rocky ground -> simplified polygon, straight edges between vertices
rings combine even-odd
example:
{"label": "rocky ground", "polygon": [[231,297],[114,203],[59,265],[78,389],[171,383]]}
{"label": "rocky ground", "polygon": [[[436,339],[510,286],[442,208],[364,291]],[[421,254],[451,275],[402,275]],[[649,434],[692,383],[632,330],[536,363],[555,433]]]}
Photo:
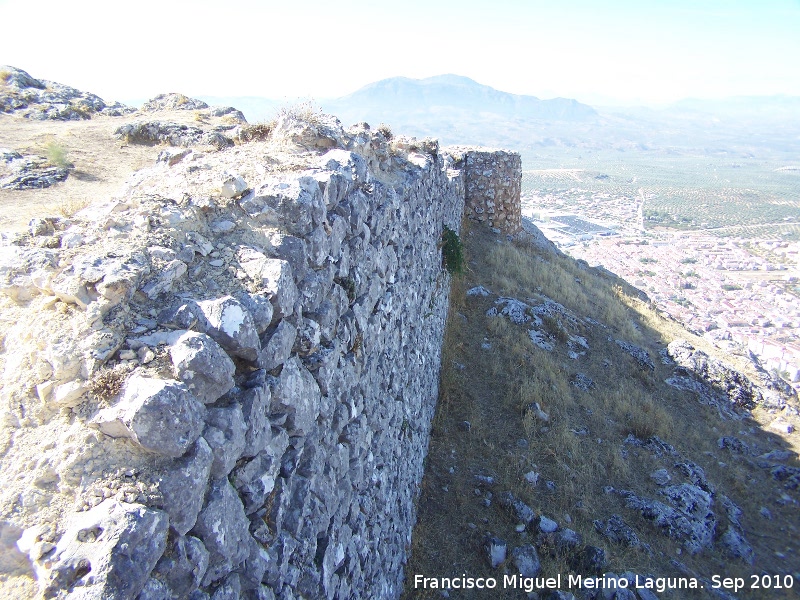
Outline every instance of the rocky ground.
{"label": "rocky ground", "polygon": [[[470,269],[456,285],[446,339],[440,399],[427,462],[411,561],[406,569],[406,598],[569,598],[704,597],[771,598],[794,597],[795,590],[714,590],[713,576],[745,578],[766,573],[800,586],[798,495],[800,479],[797,397],[791,388],[742,357],[721,357],[675,324],[661,319],[645,302],[625,294],[613,279],[560,255],[545,242],[512,241],[474,227],[464,238]],[[454,577],[476,577],[505,577],[562,577],[561,596],[553,590],[500,589],[489,591],[415,587],[415,576]],[[652,595],[657,589],[595,591],[567,583],[570,575],[598,576],[605,573],[608,581],[668,578],[692,578],[706,590],[674,590]]]}
{"label": "rocky ground", "polygon": [[121,191],[126,181],[134,171],[153,164],[164,144],[205,146],[211,149],[232,145],[232,138],[245,121],[243,115],[231,107],[213,107],[179,94],[165,94],[146,103],[140,110],[115,104],[108,105],[98,97],[57,83],[37,80],[21,70],[6,66],[0,68],[0,231],[23,231],[32,217],[54,215],[69,216],[92,203],[105,201]]}

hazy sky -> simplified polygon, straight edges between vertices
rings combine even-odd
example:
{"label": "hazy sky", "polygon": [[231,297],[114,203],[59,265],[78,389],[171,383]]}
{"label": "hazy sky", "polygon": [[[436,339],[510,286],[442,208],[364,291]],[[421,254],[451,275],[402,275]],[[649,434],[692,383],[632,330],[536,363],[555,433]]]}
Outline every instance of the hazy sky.
{"label": "hazy sky", "polygon": [[263,1],[159,0],[102,1],[0,0],[0,61],[26,70],[35,77],[53,80],[95,93],[108,100],[144,99],[169,90],[198,95],[326,98],[347,94],[372,81],[399,75],[418,78],[445,73],[461,74],[501,90],[544,97],[571,97],[597,104],[609,99],[656,104],[683,98],[783,94],[800,95],[800,0],[395,0]]}

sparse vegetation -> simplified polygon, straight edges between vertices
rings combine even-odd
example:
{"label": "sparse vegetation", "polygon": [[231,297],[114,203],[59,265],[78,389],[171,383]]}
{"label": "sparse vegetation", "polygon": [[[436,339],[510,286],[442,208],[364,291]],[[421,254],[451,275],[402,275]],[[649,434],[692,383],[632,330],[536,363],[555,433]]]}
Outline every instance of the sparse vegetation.
{"label": "sparse vegetation", "polygon": [[89,387],[90,391],[96,398],[99,402],[106,402],[112,399],[120,393],[130,369],[123,366],[117,366],[113,368],[104,368],[97,372],[89,382]]}
{"label": "sparse vegetation", "polygon": [[388,124],[382,123],[376,127],[376,131],[382,135],[387,141],[391,141],[393,137],[393,133],[390,126]]}
{"label": "sparse vegetation", "polygon": [[6,69],[0,69],[0,83],[5,84],[8,82],[12,75],[12,72]]}
{"label": "sparse vegetation", "polygon": [[[753,493],[753,484],[769,489],[770,475],[744,461],[729,460],[721,454],[716,440],[725,435],[741,435],[742,421],[721,420],[716,410],[699,404],[694,396],[663,384],[673,368],[656,362],[655,372],[641,367],[612,341],[619,338],[639,345],[652,355],[675,337],[691,337],[676,324],[663,319],[650,305],[625,293],[623,288],[569,259],[513,243],[498,243],[498,238],[478,228],[462,229],[468,275],[454,286],[443,351],[440,391],[407,575],[465,573],[475,577],[503,576],[488,566],[483,545],[487,534],[509,541],[509,548],[533,541],[535,533],[516,531],[517,520],[498,504],[498,495],[508,490],[535,510],[580,533],[585,543],[605,548],[611,572],[631,571],[676,576],[668,559],[677,553],[681,544],[664,535],[633,511],[627,510],[617,495],[602,492],[607,485],[658,498],[658,490],[649,475],[663,464],[650,452],[625,443],[630,434],[640,441],[658,438],[699,464],[716,487],[756,520],[762,499]],[[580,318],[575,324],[548,315],[540,327],[556,339],[552,353],[533,345],[527,333],[530,325],[518,326],[505,317],[485,315],[498,296],[509,296],[531,303],[546,295]],[[594,527],[594,519],[608,519],[613,513],[621,515],[651,547],[649,551],[610,544]],[[704,576],[721,571],[745,577],[754,568],[713,551],[679,559]],[[546,551],[546,543],[539,548],[543,577],[572,572],[563,554]],[[569,335],[582,335],[589,345],[586,355],[572,360],[568,355]],[[748,535],[749,543],[762,546],[765,565],[771,560],[773,541]],[[464,289],[481,284],[494,292],[489,298],[466,297]],[[571,384],[579,372],[594,382],[589,392]],[[406,587],[405,598],[433,598],[438,596]],[[497,589],[492,598],[518,598],[517,591]],[[491,475],[495,483],[488,487],[477,482],[474,475]],[[532,486],[524,477],[527,472],[538,473],[538,483]],[[773,527],[773,521],[756,524],[767,535],[764,527]],[[458,598],[484,597],[463,592]]]}
{"label": "sparse vegetation", "polygon": [[57,206],[57,210],[60,215],[66,218],[70,218],[80,211],[87,207],[90,203],[88,199],[82,198],[73,198],[60,201]]}
{"label": "sparse vegetation", "polygon": [[270,136],[275,126],[275,121],[271,121],[267,122],[260,122],[252,124],[245,124],[240,128],[238,138],[241,142],[262,141],[267,140]]}
{"label": "sparse vegetation", "polygon": [[446,225],[444,225],[442,235],[442,261],[445,268],[451,275],[460,274],[464,271],[463,245],[457,233]]}
{"label": "sparse vegetation", "polygon": [[277,112],[276,120],[282,118],[299,120],[313,126],[318,126],[323,124],[322,114],[323,115],[322,109],[311,100],[307,100],[299,103],[282,107]]}
{"label": "sparse vegetation", "polygon": [[63,168],[67,168],[71,166],[71,164],[69,160],[67,148],[61,143],[52,139],[45,146],[46,158],[51,165]]}

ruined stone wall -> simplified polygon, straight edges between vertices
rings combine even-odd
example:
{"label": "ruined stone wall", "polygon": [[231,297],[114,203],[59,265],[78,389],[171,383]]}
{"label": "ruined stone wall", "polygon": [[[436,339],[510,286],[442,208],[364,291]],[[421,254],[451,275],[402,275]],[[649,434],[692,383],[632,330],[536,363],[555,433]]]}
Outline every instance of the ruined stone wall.
{"label": "ruined stone wall", "polygon": [[46,595],[88,598],[396,598],[399,594],[438,387],[442,338],[448,307],[449,275],[443,270],[439,245],[444,225],[458,231],[465,195],[463,176],[434,143],[412,144],[363,129],[345,132],[336,124],[280,123],[271,145],[255,143],[208,154],[196,149],[166,149],[155,166],[138,173],[118,199],[77,219],[36,219],[28,236],[5,237],[0,271],[3,311],[18,324],[3,334],[3,471],[11,483],[0,492],[3,551],[28,569]]}
{"label": "ruined stone wall", "polygon": [[457,152],[464,166],[466,197],[465,213],[471,220],[485,224],[499,233],[516,234],[521,230],[521,156],[517,153],[476,148],[462,148]]}

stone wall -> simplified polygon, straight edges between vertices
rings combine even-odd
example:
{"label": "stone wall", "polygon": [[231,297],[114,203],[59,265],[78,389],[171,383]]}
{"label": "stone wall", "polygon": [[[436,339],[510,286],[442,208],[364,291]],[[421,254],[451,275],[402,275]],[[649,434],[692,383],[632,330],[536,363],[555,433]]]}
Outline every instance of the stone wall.
{"label": "stone wall", "polygon": [[463,175],[434,142],[391,141],[363,127],[346,131],[332,119],[315,123],[279,122],[271,140],[208,153],[195,149],[165,149],[156,166],[137,173],[126,190],[106,206],[73,219],[40,219],[32,222],[30,235],[6,238],[0,273],[3,308],[16,328],[3,333],[3,470],[12,482],[0,492],[0,525],[5,553],[28,568],[46,595],[89,598],[398,598],[438,388],[442,338],[448,308],[449,276],[442,266],[440,243],[443,226],[459,230],[465,196]]}
{"label": "stone wall", "polygon": [[465,177],[466,201],[465,209],[467,217],[474,221],[488,225],[499,233],[516,234],[521,230],[521,158],[518,153],[477,148],[458,148],[453,151],[463,163]]}

